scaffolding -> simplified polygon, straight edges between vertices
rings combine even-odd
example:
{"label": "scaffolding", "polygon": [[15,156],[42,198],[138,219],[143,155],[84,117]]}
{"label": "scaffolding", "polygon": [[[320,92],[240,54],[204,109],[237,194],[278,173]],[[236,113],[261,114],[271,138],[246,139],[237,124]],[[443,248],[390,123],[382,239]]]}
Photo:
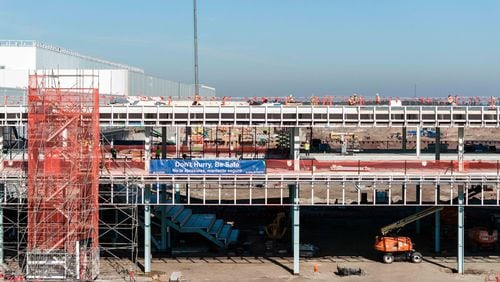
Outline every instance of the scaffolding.
{"label": "scaffolding", "polygon": [[26,262],[25,269],[26,277],[30,279],[65,279],[92,280],[96,278],[99,272],[98,219],[98,200],[100,155],[99,138],[99,91],[93,84],[94,76],[83,76],[63,77],[52,75],[34,75],[29,76],[28,109],[28,216]]}

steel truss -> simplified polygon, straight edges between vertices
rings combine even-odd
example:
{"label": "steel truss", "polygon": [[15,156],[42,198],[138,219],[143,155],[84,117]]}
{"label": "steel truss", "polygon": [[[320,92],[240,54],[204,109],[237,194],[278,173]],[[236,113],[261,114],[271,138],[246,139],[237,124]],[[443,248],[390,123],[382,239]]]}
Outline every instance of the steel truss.
{"label": "steel truss", "polygon": [[[152,188],[149,205],[171,205],[175,204],[192,205],[234,205],[238,206],[257,205],[264,206],[289,205],[287,185],[292,184],[299,184],[301,206],[333,206],[337,205],[362,206],[399,206],[403,205],[420,206],[456,206],[457,187],[463,185],[466,189],[465,206],[500,206],[500,175],[442,175],[428,176],[408,175],[404,176],[360,175],[291,175],[197,175],[158,175],[136,176],[125,175],[119,176],[100,175],[101,190],[99,195],[101,210],[130,209],[129,218],[137,219],[135,208],[146,204],[144,187],[148,184],[167,184],[167,201],[165,201],[161,191]],[[19,183],[19,178],[4,177],[2,181],[5,193],[14,197],[24,194],[12,194],[9,187]],[[3,198],[3,205],[7,207],[22,205],[17,198]],[[176,202],[174,196],[174,183],[188,188],[180,188],[181,202]],[[377,201],[377,192],[385,192],[391,201]],[[367,201],[363,203],[363,193],[367,193]],[[110,223],[102,223],[106,228],[113,227]],[[416,197],[416,193],[422,194]]]}
{"label": "steel truss", "polygon": [[[314,106],[308,105],[286,106],[247,106],[243,105],[233,106],[189,106],[100,106],[100,126],[146,126],[150,127],[169,126],[202,126],[206,127],[227,126],[285,127],[433,127],[439,127],[446,128],[453,127],[500,128],[500,106],[474,106],[403,106],[399,107],[377,106]],[[0,108],[0,125],[22,125],[27,123],[27,109],[23,106],[5,106]]]}

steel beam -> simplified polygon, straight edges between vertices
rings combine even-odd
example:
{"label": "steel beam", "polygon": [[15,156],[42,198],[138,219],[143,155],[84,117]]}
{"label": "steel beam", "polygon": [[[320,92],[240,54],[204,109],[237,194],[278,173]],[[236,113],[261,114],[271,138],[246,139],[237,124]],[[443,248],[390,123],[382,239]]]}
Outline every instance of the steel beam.
{"label": "steel beam", "polygon": [[457,149],[458,155],[458,168],[459,172],[463,172],[464,168],[464,127],[459,127],[458,130],[458,151]]}
{"label": "steel beam", "polygon": [[[437,211],[435,214],[435,253],[439,253],[441,252],[440,235],[441,222],[440,219],[440,211]],[[436,185],[436,194],[437,204],[441,203],[440,202],[440,185]]]}
{"label": "steel beam", "polygon": [[294,171],[300,171],[300,132],[298,127],[295,127],[290,129],[290,153],[294,163]]}
{"label": "steel beam", "polygon": [[289,187],[290,199],[293,203],[291,215],[292,217],[292,225],[293,259],[293,274],[298,275],[300,271],[299,263],[300,257],[300,217],[299,194],[299,184],[290,184]]}
{"label": "steel beam", "polygon": [[[416,204],[419,205],[421,201],[421,196],[420,198],[421,192],[421,187],[418,183],[416,186]],[[421,225],[420,218],[418,221],[417,219],[415,223],[416,225],[416,233],[418,236],[421,232]],[[420,210],[420,208],[418,205],[415,209],[417,214]]]}
{"label": "steel beam", "polygon": [[417,126],[416,129],[416,156],[419,157],[420,157],[421,151],[421,138],[420,134],[421,131],[420,126]]}
{"label": "steel beam", "polygon": [[149,205],[150,201],[150,184],[146,184],[145,186],[144,201],[146,205],[144,207],[144,273],[151,273],[151,210],[151,206]]}
{"label": "steel beam", "polygon": [[435,145],[435,160],[440,160],[440,146],[441,142],[440,133],[440,127],[436,127],[435,132],[436,130]]}
{"label": "steel beam", "polygon": [[145,155],[144,163],[145,167],[144,168],[146,172],[149,172],[150,166],[151,153],[150,140],[150,133],[151,129],[147,127],[145,129],[145,152],[144,157]]}
{"label": "steel beam", "polygon": [[464,204],[464,185],[458,185],[458,205],[459,203],[458,210],[458,232],[457,236],[458,240],[458,245],[457,266],[457,271],[460,275],[464,273]]}
{"label": "steel beam", "polygon": [[161,157],[162,159],[166,159],[167,157],[167,128],[166,126],[162,126],[161,130],[162,130],[161,134],[162,134],[161,152]]}
{"label": "steel beam", "polygon": [[[169,247],[170,249],[169,240],[169,235],[170,237],[169,229],[166,223],[167,211],[167,206],[162,204],[161,209],[161,216],[160,237],[161,235],[160,242],[160,250],[162,251],[166,251]],[[165,184],[157,184],[161,190],[161,203],[166,203],[167,201],[167,185]]]}
{"label": "steel beam", "polygon": [[403,127],[402,130],[402,150],[405,151],[407,150],[407,131],[406,127]]}

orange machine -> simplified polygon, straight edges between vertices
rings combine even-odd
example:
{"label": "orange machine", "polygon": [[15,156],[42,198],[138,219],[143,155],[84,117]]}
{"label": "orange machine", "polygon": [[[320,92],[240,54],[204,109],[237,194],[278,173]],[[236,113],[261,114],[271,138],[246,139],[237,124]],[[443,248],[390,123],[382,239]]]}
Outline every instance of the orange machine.
{"label": "orange machine", "polygon": [[382,258],[383,262],[387,263],[391,263],[394,261],[395,255],[406,260],[410,260],[415,263],[420,263],[422,260],[422,255],[418,252],[413,249],[413,243],[409,237],[400,237],[380,236],[376,236],[375,242],[375,246],[374,246],[376,250],[384,253]]}
{"label": "orange machine", "polygon": [[388,234],[422,218],[441,210],[443,207],[432,207],[404,218],[381,228],[381,236],[376,236],[375,240],[374,249],[383,253],[382,259],[384,263],[391,263],[396,259],[411,261],[415,263],[420,263],[422,260],[422,254],[414,250],[411,238],[407,237],[395,236],[388,235]]}
{"label": "orange machine", "polygon": [[496,229],[489,229],[485,227],[475,227],[468,230],[467,234],[472,246],[472,250],[476,251],[480,249],[496,249],[497,245],[498,237],[498,233]]}

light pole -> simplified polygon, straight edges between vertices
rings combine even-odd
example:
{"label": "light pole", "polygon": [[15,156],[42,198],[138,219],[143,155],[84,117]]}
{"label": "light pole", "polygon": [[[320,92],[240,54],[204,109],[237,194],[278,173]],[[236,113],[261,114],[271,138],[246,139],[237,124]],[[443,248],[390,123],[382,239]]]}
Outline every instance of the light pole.
{"label": "light pole", "polygon": [[195,82],[195,96],[196,98],[199,94],[199,85],[198,64],[198,48],[197,27],[197,0],[193,0],[193,11],[194,31],[194,62]]}

